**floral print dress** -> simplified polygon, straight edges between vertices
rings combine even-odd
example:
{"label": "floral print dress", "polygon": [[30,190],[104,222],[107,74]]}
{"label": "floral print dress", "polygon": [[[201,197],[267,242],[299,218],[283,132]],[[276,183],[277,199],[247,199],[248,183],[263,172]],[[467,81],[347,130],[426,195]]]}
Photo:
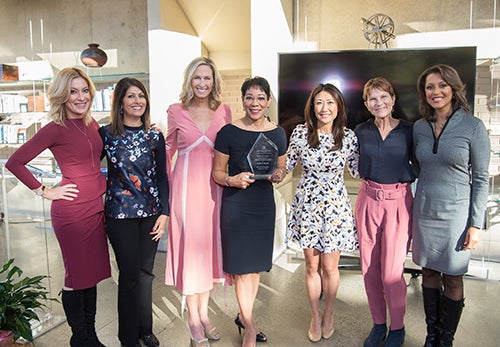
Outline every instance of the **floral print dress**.
{"label": "floral print dress", "polygon": [[334,251],[353,251],[358,249],[358,241],[351,204],[344,182],[344,168],[347,164],[350,174],[359,179],[358,164],[359,155],[357,139],[353,131],[346,128],[342,149],[333,151],[333,134],[319,134],[320,144],[317,148],[310,148],[307,139],[307,128],[306,124],[300,124],[293,131],[287,153],[287,170],[291,172],[300,160],[302,167],[302,175],[298,183],[293,201],[287,229],[287,241],[294,241],[299,243],[302,248],[314,248],[323,253],[330,253]]}

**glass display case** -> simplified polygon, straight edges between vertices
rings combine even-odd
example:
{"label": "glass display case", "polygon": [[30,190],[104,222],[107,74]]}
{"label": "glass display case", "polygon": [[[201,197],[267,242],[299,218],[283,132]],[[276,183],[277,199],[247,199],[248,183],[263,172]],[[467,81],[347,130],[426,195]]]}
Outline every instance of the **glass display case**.
{"label": "glass display case", "polygon": [[[50,202],[36,195],[24,185],[5,168],[5,160],[0,160],[1,175],[0,180],[0,263],[4,265],[11,257],[15,259],[15,265],[23,270],[23,275],[30,276],[46,275],[47,277],[44,281],[44,285],[52,298],[57,298],[58,294],[62,287],[63,276],[53,276],[53,274],[64,273],[59,247],[52,229],[50,218]],[[47,307],[37,310],[40,321],[32,321],[32,330],[35,337],[66,321],[64,317],[54,314],[53,301],[47,301]],[[34,167],[29,167],[33,174],[46,185],[50,186],[56,184],[60,179],[57,175]]]}

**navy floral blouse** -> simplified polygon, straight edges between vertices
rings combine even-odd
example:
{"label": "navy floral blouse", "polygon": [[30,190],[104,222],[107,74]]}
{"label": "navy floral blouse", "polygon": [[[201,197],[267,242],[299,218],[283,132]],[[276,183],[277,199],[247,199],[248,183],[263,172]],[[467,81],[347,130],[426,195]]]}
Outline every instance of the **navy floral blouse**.
{"label": "navy floral blouse", "polygon": [[125,127],[125,135],[110,135],[110,125],[98,129],[104,144],[103,155],[106,155],[108,165],[107,178],[107,188],[105,202],[105,215],[116,219],[143,218],[160,214],[169,215],[168,192],[168,181],[166,169],[165,137],[158,131],[152,128],[146,130],[142,127]]}

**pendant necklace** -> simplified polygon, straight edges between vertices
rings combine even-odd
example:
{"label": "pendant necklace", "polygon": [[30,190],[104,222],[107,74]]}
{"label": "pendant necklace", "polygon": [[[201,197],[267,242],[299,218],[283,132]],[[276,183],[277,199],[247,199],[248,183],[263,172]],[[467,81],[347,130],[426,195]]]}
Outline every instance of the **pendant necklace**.
{"label": "pendant necklace", "polygon": [[73,119],[69,119],[74,126],[75,126],[77,130],[85,136],[89,145],[90,151],[91,153],[92,169],[95,169],[94,156],[93,146],[88,136],[87,131],[85,124],[83,130],[77,125]]}

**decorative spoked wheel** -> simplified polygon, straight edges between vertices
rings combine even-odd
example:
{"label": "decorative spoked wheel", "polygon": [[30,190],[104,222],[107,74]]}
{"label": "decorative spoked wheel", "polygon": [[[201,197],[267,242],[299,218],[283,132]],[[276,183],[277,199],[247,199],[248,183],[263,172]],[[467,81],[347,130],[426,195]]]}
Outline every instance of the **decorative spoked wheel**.
{"label": "decorative spoked wheel", "polygon": [[374,45],[374,48],[382,48],[382,46],[387,47],[387,43],[390,39],[395,38],[394,31],[394,22],[388,15],[378,13],[371,16],[368,19],[362,18],[362,24],[363,22],[362,30],[365,38],[369,43],[370,46]]}

